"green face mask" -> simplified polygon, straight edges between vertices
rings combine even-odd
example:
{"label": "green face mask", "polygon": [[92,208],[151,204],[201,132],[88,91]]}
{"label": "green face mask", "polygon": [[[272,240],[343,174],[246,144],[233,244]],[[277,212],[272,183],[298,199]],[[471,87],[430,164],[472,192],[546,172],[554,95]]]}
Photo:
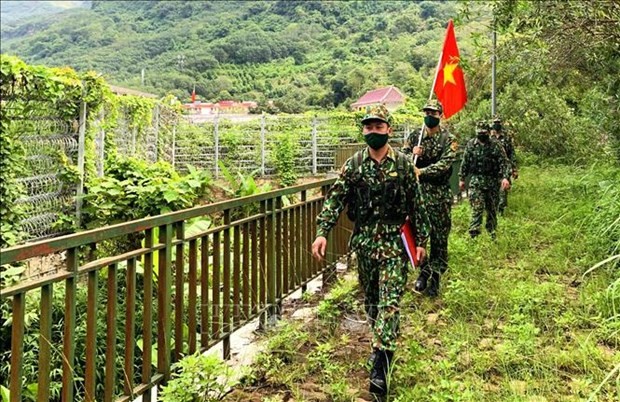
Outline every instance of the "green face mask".
{"label": "green face mask", "polygon": [[371,149],[377,150],[381,148],[387,143],[388,139],[389,138],[387,134],[381,134],[374,132],[370,132],[372,133],[365,134],[364,137],[365,141]]}
{"label": "green face mask", "polygon": [[428,115],[424,117],[424,122],[425,126],[432,129],[433,128],[440,124],[440,119],[436,117],[431,115]]}

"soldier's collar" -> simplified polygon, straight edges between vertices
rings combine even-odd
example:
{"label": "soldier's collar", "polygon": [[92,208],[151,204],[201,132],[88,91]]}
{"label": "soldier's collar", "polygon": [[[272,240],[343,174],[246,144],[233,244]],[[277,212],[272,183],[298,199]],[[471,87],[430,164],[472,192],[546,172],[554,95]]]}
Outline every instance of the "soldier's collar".
{"label": "soldier's collar", "polygon": [[388,144],[388,151],[386,155],[386,158],[390,158],[393,161],[397,160],[396,159],[396,153],[394,149]]}
{"label": "soldier's collar", "polygon": [[[396,152],[388,143],[388,151],[385,156],[384,159],[389,157],[392,161],[396,161]],[[368,146],[364,148],[362,156],[362,160],[364,161],[370,158],[369,148]]]}

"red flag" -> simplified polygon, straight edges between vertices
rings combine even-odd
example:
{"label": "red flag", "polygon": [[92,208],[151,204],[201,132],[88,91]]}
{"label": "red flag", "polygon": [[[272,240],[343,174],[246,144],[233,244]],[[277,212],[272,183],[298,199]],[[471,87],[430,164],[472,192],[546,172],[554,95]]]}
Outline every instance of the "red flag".
{"label": "red flag", "polygon": [[405,223],[401,227],[400,231],[402,241],[411,263],[413,268],[417,268],[418,264],[417,255],[416,256],[415,232],[411,221],[409,217],[407,217]]}
{"label": "red flag", "polygon": [[191,103],[195,103],[196,99],[195,84],[191,95]]}
{"label": "red flag", "polygon": [[449,20],[441,58],[436,75],[435,83],[433,89],[443,107],[444,118],[448,118],[462,109],[467,100],[466,88],[464,78],[463,71],[460,65],[460,59],[459,52],[454,32],[453,20]]}

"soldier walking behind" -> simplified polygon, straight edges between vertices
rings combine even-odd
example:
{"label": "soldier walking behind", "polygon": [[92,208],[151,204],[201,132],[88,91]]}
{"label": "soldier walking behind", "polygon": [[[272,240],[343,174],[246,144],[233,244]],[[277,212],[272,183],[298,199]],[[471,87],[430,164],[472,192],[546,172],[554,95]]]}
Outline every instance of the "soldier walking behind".
{"label": "soldier walking behind", "polygon": [[472,210],[472,217],[469,229],[470,236],[474,238],[480,234],[484,210],[487,214],[486,229],[494,240],[496,236],[495,232],[497,224],[497,210],[500,187],[497,182],[501,180],[501,189],[506,190],[510,188],[510,164],[500,143],[489,136],[490,126],[485,122],[478,122],[476,128],[477,136],[468,142],[464,153],[459,175],[459,186],[462,192],[465,188],[465,180],[470,175],[469,192],[470,203]]}
{"label": "soldier walking behind", "polygon": [[[512,177],[514,179],[518,178],[518,174],[516,158],[513,141],[509,135],[503,128],[501,119],[498,115],[494,117],[491,133],[494,137],[502,146],[509,160]],[[507,204],[508,190],[500,189],[499,198],[498,211],[502,216]]]}
{"label": "soldier walking behind", "polygon": [[317,218],[317,237],[312,246],[313,256],[319,260],[324,259],[328,233],[335,225],[341,213],[347,204],[355,222],[355,227],[349,243],[350,249],[358,255],[358,277],[365,296],[365,306],[372,332],[373,364],[370,375],[370,392],[381,397],[387,395],[388,387],[387,375],[396,347],[400,321],[399,304],[407,282],[408,258],[400,236],[400,229],[408,215],[416,228],[416,255],[421,261],[425,255],[425,247],[429,230],[429,223],[425,208],[421,200],[413,165],[406,155],[394,150],[387,142],[392,131],[390,114],[384,106],[378,106],[368,110],[362,121],[364,138],[368,147],[358,152],[346,161],[337,180],[327,194],[323,208]]}
{"label": "soldier walking behind", "polygon": [[425,290],[429,296],[434,297],[438,295],[441,275],[445,273],[448,267],[448,239],[451,228],[451,214],[452,192],[449,181],[452,173],[452,165],[456,158],[456,153],[458,146],[457,139],[439,124],[443,112],[441,104],[435,101],[431,101],[423,107],[425,130],[420,145],[413,146],[417,140],[415,132],[411,134],[402,152],[417,155],[416,171],[420,184],[431,226],[429,257],[420,265],[421,272],[415,283],[415,290],[421,292]]}

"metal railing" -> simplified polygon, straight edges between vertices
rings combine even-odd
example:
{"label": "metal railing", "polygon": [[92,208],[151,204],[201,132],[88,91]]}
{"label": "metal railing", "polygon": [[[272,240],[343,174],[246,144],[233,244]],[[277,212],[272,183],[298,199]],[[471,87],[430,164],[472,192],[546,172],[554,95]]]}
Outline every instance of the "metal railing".
{"label": "metal railing", "polygon": [[[31,258],[60,253],[65,253],[65,267],[53,274],[3,289],[0,299],[9,313],[4,319],[10,319],[10,401],[21,401],[24,394],[24,337],[27,324],[26,309],[33,309],[33,303],[26,304],[27,296],[37,296],[38,330],[37,401],[51,400],[51,382],[61,383],[59,399],[66,401],[82,400],[127,401],[142,395],[143,400],[152,400],[151,388],[165,383],[170,377],[172,364],[186,354],[205,350],[222,340],[224,358],[230,358],[230,335],[250,320],[260,316],[262,322],[276,314],[282,299],[320,274],[328,282],[334,271],[336,259],[346,253],[351,224],[343,217],[330,236],[326,265],[319,264],[311,258],[310,245],[316,233],[315,219],[334,178],[257,195],[202,206],[1,250],[0,265],[15,264]],[[89,258],[98,245],[128,235],[143,237],[141,245],[103,258]],[[212,227],[190,234],[186,229],[190,220],[206,216],[212,219]],[[54,291],[60,292],[64,287],[64,308],[52,315]],[[85,321],[85,332],[76,333],[76,320]],[[53,330],[61,333],[53,337]]]}

